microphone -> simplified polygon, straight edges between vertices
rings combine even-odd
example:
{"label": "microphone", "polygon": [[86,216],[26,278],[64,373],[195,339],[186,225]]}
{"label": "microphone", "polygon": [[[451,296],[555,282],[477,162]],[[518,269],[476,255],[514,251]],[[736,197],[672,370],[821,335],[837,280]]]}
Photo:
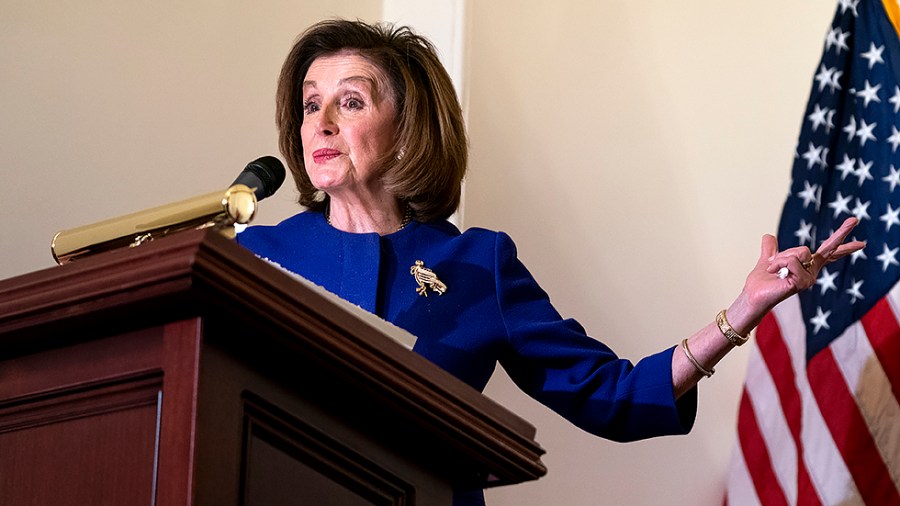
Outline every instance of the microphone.
{"label": "microphone", "polygon": [[249,163],[231,185],[242,184],[255,189],[254,193],[258,202],[274,194],[285,180],[285,169],[281,161],[272,156],[264,156]]}

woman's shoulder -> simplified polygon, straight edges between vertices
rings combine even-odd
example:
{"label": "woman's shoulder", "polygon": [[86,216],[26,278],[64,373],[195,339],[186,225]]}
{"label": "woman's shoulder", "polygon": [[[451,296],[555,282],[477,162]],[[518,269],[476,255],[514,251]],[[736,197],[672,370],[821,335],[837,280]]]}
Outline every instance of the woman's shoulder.
{"label": "woman's shoulder", "polygon": [[415,229],[419,240],[444,250],[465,256],[472,256],[492,258],[498,258],[515,257],[517,253],[515,245],[509,235],[504,232],[480,227],[470,227],[461,232],[454,224],[446,221],[421,223]]}
{"label": "woman's shoulder", "polygon": [[418,223],[417,232],[421,234],[428,234],[458,242],[493,242],[500,238],[508,238],[509,236],[503,232],[488,229],[480,227],[473,227],[467,228],[461,232],[458,227],[450,221],[441,220],[432,222]]}
{"label": "woman's shoulder", "polygon": [[325,228],[326,223],[322,214],[318,212],[304,211],[288,218],[275,225],[256,225],[248,227],[237,236],[238,242],[245,245],[258,244],[271,244],[276,242],[291,241],[295,240],[300,236],[314,236],[322,233]]}

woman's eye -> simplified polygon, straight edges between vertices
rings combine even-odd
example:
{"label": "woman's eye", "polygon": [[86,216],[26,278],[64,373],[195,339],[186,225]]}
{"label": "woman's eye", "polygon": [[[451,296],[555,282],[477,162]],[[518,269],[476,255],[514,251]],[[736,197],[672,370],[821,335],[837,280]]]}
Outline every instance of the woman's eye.
{"label": "woman's eye", "polygon": [[310,101],[308,101],[303,104],[303,109],[305,114],[308,115],[316,112],[320,109],[317,103]]}
{"label": "woman's eye", "polygon": [[350,109],[361,109],[363,106],[363,102],[360,100],[355,98],[351,98],[346,101],[346,106]]}

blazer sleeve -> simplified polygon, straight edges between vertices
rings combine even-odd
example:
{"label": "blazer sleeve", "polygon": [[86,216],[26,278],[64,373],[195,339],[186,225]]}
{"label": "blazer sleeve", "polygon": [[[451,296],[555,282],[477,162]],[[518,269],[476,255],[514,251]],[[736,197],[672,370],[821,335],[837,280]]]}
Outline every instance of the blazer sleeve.
{"label": "blazer sleeve", "polygon": [[692,428],[696,414],[697,398],[696,386],[676,401],[673,392],[671,364],[674,347],[647,357],[635,364],[619,357],[608,347],[587,335],[581,325],[573,319],[563,319],[553,307],[548,297],[517,257],[515,245],[508,235],[498,232],[495,242],[495,279],[498,306],[508,339],[507,346],[499,361],[515,383],[528,394],[586,431],[614,441],[630,441],[671,434],[685,434]]}

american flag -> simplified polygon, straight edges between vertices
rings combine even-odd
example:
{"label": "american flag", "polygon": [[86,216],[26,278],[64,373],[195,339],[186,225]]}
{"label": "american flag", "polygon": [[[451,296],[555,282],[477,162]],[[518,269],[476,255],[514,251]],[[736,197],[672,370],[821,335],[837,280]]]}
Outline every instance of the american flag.
{"label": "american flag", "polygon": [[739,410],[736,448],[729,473],[726,497],[727,504],[847,504],[900,505],[900,249],[900,49],[898,0],[840,0],[832,26],[826,36],[822,59],[816,71],[792,170],[792,180],[778,232],[779,248],[807,245],[814,251],[849,215],[861,220],[851,238],[868,242],[864,249],[823,268],[813,288],[781,303],[758,327]]}

